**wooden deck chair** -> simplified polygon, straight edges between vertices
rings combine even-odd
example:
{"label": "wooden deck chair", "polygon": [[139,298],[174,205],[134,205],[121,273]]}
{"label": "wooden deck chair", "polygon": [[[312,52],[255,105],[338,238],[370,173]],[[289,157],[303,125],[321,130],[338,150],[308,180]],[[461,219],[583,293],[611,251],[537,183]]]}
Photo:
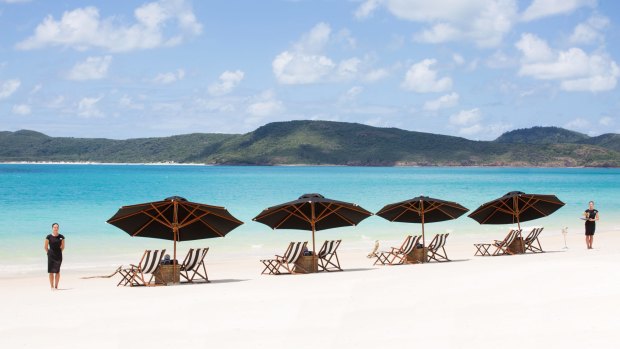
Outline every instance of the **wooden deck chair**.
{"label": "wooden deck chair", "polygon": [[337,254],[337,250],[342,240],[334,240],[328,241],[326,240],[319,251],[318,256],[319,260],[318,261],[319,267],[324,271],[342,271]]}
{"label": "wooden deck chair", "polygon": [[[130,267],[120,269],[119,272],[122,278],[116,286],[138,286],[140,285],[149,286],[154,277],[154,273],[160,264],[162,260],[166,250],[146,250],[145,251],[138,265],[131,264]],[[151,274],[151,278],[147,281],[144,274]]]}
{"label": "wooden deck chair", "polygon": [[382,251],[377,253],[377,259],[374,264],[390,265],[401,264],[407,263],[407,257],[413,250],[418,243],[422,236],[413,236],[409,235],[411,236],[407,236],[400,247],[392,247],[390,251]]}
{"label": "wooden deck chair", "polygon": [[[291,242],[288,246],[285,252],[282,256],[276,255],[274,259],[270,259],[262,260],[261,261],[265,266],[261,274],[266,274],[277,275],[282,274],[279,268],[284,268],[288,273],[293,274],[295,273],[295,263],[299,257],[303,254],[303,252],[306,248],[307,242]],[[304,270],[305,273],[309,271]]]}
{"label": "wooden deck chair", "polygon": [[[510,231],[503,240],[496,240],[492,243],[486,243],[474,244],[477,250],[475,255],[486,256],[496,256],[506,254],[513,254],[507,249],[521,233],[521,230],[517,229],[511,229]],[[496,249],[492,253],[489,251],[493,246]]]}
{"label": "wooden deck chair", "polygon": [[202,248],[192,249],[190,248],[183,262],[180,266],[180,275],[190,283],[194,282],[194,278],[199,277],[197,278],[206,282],[209,282],[205,265],[204,260],[209,248]]}
{"label": "wooden deck chair", "polygon": [[530,251],[534,253],[542,253],[544,252],[541,246],[540,242],[538,238],[540,234],[544,228],[540,227],[536,228],[533,228],[532,230],[524,240],[524,247],[525,251]]}
{"label": "wooden deck chair", "polygon": [[448,233],[444,234],[438,234],[433,238],[428,247],[428,256],[427,260],[429,261],[433,260],[439,262],[445,262],[450,261],[445,250],[445,245],[449,234]]}

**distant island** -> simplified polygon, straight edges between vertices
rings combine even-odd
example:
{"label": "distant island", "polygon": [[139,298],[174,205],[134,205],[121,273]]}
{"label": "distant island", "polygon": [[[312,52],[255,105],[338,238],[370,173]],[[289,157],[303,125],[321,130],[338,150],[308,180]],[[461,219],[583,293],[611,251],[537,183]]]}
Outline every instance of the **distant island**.
{"label": "distant island", "polygon": [[410,131],[394,128],[381,128],[353,123],[318,121],[290,121],[270,123],[246,134],[209,134],[197,133],[177,136],[120,140],[93,138],[52,137],[35,131],[0,132],[0,162],[82,162],[105,163],[160,163],[226,165],[332,165],[355,166],[500,166],[523,167],[620,167],[620,134],[606,134],[595,137],[556,127],[537,127],[515,130],[505,133],[493,141],[475,141],[458,137]]}

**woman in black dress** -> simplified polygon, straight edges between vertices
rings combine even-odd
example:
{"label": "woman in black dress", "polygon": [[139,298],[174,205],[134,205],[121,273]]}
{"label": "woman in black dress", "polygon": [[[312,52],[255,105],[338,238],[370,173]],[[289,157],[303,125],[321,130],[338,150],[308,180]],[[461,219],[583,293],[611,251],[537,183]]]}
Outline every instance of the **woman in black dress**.
{"label": "woman in black dress", "polygon": [[595,222],[599,220],[598,210],[594,209],[594,202],[590,200],[589,204],[589,208],[584,212],[585,224],[585,235],[587,248],[592,250],[593,238],[595,231],[596,224]]}
{"label": "woman in black dress", "polygon": [[47,235],[44,246],[48,259],[48,269],[50,286],[53,290],[58,288],[60,276],[60,269],[62,262],[62,252],[65,246],[65,237],[59,233],[59,227],[58,223],[52,223],[52,234]]}

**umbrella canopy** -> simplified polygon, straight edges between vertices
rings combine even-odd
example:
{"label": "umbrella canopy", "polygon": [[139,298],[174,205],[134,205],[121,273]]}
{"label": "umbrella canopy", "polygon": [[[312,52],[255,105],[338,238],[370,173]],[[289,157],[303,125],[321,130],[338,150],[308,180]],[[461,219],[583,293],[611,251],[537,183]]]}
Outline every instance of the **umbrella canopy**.
{"label": "umbrella canopy", "polygon": [[175,196],[159,201],[121,207],[107,222],[121,229],[130,235],[170,240],[174,240],[174,259],[176,262],[176,242],[217,237],[222,237],[243,223],[232,215],[223,207],[191,202],[182,197]]}
{"label": "umbrella canopy", "polygon": [[372,215],[372,213],[353,203],[338,201],[326,198],[319,194],[304,194],[296,200],[267,208],[257,215],[253,220],[264,224],[274,229],[288,229],[307,230],[312,231],[313,249],[316,254],[315,245],[315,239],[314,235],[315,231],[346,226],[355,226],[364,219]]}
{"label": "umbrella canopy", "polygon": [[540,194],[528,194],[518,191],[512,191],[501,197],[486,203],[479,207],[468,216],[482,224],[512,224],[517,223],[520,230],[520,222],[528,221],[548,216],[566,204],[554,195]]}
{"label": "umbrella canopy", "polygon": [[376,214],[389,221],[394,222],[421,223],[422,227],[423,244],[425,245],[424,232],[424,223],[430,223],[456,219],[465,213],[469,210],[458,203],[424,196],[420,196],[408,200],[386,205]]}

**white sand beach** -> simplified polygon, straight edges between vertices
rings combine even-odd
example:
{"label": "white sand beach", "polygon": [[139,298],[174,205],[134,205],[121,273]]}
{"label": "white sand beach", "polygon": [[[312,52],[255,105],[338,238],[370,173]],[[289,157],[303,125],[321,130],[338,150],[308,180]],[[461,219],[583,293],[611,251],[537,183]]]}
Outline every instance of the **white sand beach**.
{"label": "white sand beach", "polygon": [[[1,278],[3,315],[0,319],[0,343],[7,348],[192,348],[384,348],[395,346],[430,348],[618,348],[617,314],[620,307],[620,237],[613,232],[597,232],[593,250],[586,250],[582,235],[573,233],[569,237],[567,250],[560,232],[542,232],[541,243],[547,253],[494,257],[474,257],[473,242],[488,242],[504,236],[450,236],[446,247],[453,262],[398,266],[375,266],[365,256],[368,251],[346,249],[346,240],[339,255],[344,272],[274,276],[260,275],[261,265],[256,257],[233,260],[206,257],[211,283],[162,287],[117,287],[118,275],[111,279],[84,279],[80,277],[110,273],[109,269],[68,271],[63,273],[60,291],[49,291],[46,274]],[[383,249],[391,246],[393,242],[382,242]],[[127,264],[136,261],[118,261]]]}

